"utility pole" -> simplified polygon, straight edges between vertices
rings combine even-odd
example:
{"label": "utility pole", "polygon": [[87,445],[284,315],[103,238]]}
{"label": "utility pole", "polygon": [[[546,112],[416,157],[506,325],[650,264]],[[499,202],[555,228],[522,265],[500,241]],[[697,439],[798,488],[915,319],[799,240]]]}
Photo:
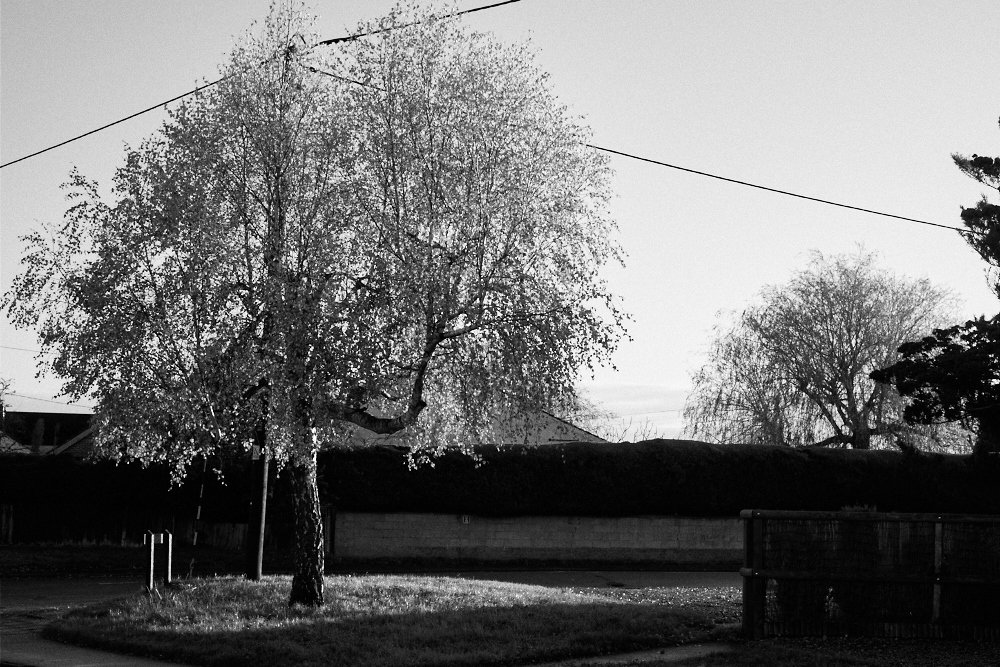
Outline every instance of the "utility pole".
{"label": "utility pole", "polygon": [[266,436],[263,423],[256,428],[255,440],[252,450],[250,472],[251,483],[250,506],[246,544],[246,578],[253,581],[259,581],[262,577],[263,552],[266,522],[266,513],[269,467],[269,458],[265,443]]}

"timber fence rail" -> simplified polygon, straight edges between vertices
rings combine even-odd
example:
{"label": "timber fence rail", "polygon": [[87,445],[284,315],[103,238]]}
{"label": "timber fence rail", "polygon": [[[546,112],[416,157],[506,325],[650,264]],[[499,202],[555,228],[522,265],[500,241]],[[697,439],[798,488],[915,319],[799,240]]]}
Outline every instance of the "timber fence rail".
{"label": "timber fence rail", "polygon": [[946,637],[1000,640],[1000,516],[861,512],[820,512],[745,510],[740,514],[744,525],[743,630],[746,637],[857,635],[887,637]]}

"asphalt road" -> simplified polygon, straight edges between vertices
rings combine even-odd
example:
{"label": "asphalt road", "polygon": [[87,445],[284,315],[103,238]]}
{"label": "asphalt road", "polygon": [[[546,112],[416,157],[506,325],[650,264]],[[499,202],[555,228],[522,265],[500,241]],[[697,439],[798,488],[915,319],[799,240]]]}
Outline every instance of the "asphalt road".
{"label": "asphalt road", "polygon": [[140,579],[89,578],[43,579],[32,578],[28,579],[0,579],[0,609],[4,615],[29,610],[48,609],[53,610],[66,609],[142,591],[144,585]]}
{"label": "asphalt road", "polygon": [[66,579],[0,579],[0,666],[75,667],[164,667],[170,663],[67,645],[41,638],[40,633],[44,626],[73,608],[143,591],[143,583],[136,579],[92,578]]}

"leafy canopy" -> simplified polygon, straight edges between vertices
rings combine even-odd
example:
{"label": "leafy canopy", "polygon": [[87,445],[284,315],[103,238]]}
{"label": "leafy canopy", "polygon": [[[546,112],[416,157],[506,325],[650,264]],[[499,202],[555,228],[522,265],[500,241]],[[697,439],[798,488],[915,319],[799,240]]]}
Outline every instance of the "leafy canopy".
{"label": "leafy canopy", "polygon": [[28,236],[30,251],[5,303],[17,324],[37,328],[51,367],[74,397],[86,394],[97,403],[98,445],[114,456],[174,462],[182,472],[194,457],[245,447],[260,424],[266,424],[270,453],[282,460],[311,456],[319,446],[343,441],[355,427],[388,434],[406,429],[415,445],[427,447],[475,443],[495,419],[575,402],[574,383],[580,372],[606,361],[621,335],[623,316],[600,276],[602,265],[621,260],[607,212],[609,170],[603,158],[585,146],[589,131],[556,100],[528,45],[505,46],[433,11],[398,10],[358,32],[394,29],[329,50],[303,48],[317,41],[300,11],[279,10],[235,51],[223,73],[231,77],[178,106],[158,133],[127,153],[110,198],[77,172],[67,185],[72,206],[63,220]]}

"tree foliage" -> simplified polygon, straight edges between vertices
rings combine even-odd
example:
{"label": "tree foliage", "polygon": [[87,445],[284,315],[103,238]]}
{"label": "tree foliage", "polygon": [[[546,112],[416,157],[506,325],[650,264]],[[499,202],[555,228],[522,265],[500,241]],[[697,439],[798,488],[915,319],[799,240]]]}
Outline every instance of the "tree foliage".
{"label": "tree foliage", "polygon": [[[977,436],[975,451],[978,455],[1000,452],[1000,322],[1000,315],[989,318],[980,317],[946,328],[934,329],[932,333],[900,347],[900,360],[872,373],[877,381],[893,385],[901,394],[912,399],[904,414],[906,421],[916,424],[961,423],[975,429]],[[962,207],[961,220],[968,230],[961,233],[964,239],[988,265],[988,276],[995,294],[1000,298],[1000,208],[984,195],[974,207]],[[1000,159],[974,155],[970,157],[955,154],[952,159],[961,171],[991,189],[1000,192]]]}
{"label": "tree foliage", "polygon": [[746,309],[730,328],[718,328],[709,353],[709,361],[694,375],[694,389],[685,406],[686,429],[691,436],[727,443],[780,444],[792,446],[841,445],[861,449],[893,443],[906,429],[901,420],[903,401],[893,390],[872,380],[868,374],[895,359],[898,345],[916,333],[943,321],[950,297],[927,281],[901,279],[878,267],[876,255],[859,251],[856,255],[827,257],[815,252],[808,267],[794,275],[787,284],[764,290],[760,302]]}
{"label": "tree foliage", "polygon": [[354,427],[388,434],[407,430],[415,447],[470,445],[495,417],[573,403],[577,373],[606,359],[620,337],[622,317],[598,274],[603,263],[620,260],[606,211],[608,172],[604,159],[585,147],[588,131],[559,104],[526,46],[505,46],[452,20],[411,8],[357,29],[375,35],[322,52],[298,11],[273,11],[258,37],[249,37],[234,52],[223,82],[177,108],[159,132],[125,156],[110,203],[79,173],[70,180],[71,207],[63,223],[29,237],[31,250],[6,302],[17,324],[39,327],[41,343],[72,396],[90,395],[97,405],[97,445],[117,457],[171,462],[181,474],[194,458],[247,448],[256,434],[265,436],[268,454],[288,466],[293,481],[297,555],[291,602],[322,603],[322,541],[316,480],[316,452],[337,443]]}

